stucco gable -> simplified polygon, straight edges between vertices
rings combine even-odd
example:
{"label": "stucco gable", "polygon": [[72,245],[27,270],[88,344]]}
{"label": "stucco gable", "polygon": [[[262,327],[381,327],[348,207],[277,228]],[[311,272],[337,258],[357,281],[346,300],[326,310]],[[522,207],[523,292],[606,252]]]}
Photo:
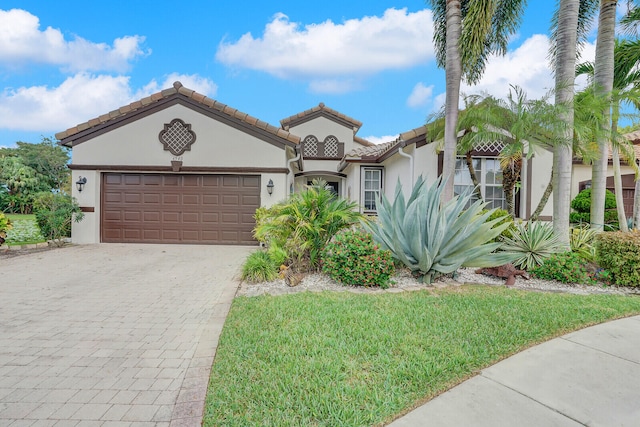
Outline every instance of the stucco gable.
{"label": "stucco gable", "polygon": [[286,118],[280,121],[282,129],[287,130],[306,122],[310,121],[319,117],[324,117],[346,127],[353,129],[354,135],[362,125],[362,122],[361,122],[328,107],[324,103],[320,103],[319,105]]}
{"label": "stucco gable", "polygon": [[64,145],[71,147],[114,129],[174,105],[179,104],[199,112],[275,145],[283,146],[294,146],[300,143],[300,138],[283,129],[276,127],[185,87],[178,80],[172,87],[144,98],[58,133],[54,136]]}

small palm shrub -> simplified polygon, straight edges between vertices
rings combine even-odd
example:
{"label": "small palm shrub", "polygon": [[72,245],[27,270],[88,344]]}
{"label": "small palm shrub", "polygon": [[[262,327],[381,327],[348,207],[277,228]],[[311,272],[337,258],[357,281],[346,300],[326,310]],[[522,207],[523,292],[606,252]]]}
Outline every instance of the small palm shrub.
{"label": "small palm shrub", "polygon": [[389,251],[380,249],[370,234],[360,231],[352,230],[338,233],[326,246],[322,253],[322,271],[327,274],[333,279],[344,284],[358,286],[378,286],[384,289],[389,288],[389,281],[394,272],[393,260]]}
{"label": "small palm shrub", "polygon": [[514,254],[496,251],[503,244],[491,241],[508,227],[508,223],[497,225],[501,218],[487,221],[493,210],[482,212],[487,203],[476,201],[465,210],[471,199],[472,193],[468,192],[453,199],[441,206],[440,197],[445,186],[439,177],[431,187],[427,187],[421,175],[416,182],[409,199],[405,201],[400,182],[397,184],[393,203],[382,195],[378,208],[378,221],[364,224],[365,229],[370,232],[383,248],[388,250],[417,276],[422,276],[423,282],[430,283],[439,276],[453,273],[460,267],[485,267],[501,265],[513,261]]}
{"label": "small palm shrub", "polygon": [[357,223],[364,218],[356,209],[358,204],[350,202],[335,195],[322,180],[314,180],[311,186],[307,187],[305,191],[295,194],[287,201],[276,208],[271,215],[265,215],[255,229],[254,234],[257,240],[266,241],[268,246],[273,241],[285,250],[292,260],[294,269],[300,271],[315,271],[319,268],[320,254],[323,248],[336,233]]}
{"label": "small palm shrub", "polygon": [[594,229],[582,227],[572,227],[570,230],[570,245],[571,251],[577,254],[584,259],[591,262],[595,261],[595,246],[594,246],[598,231]]}
{"label": "small palm shrub", "polygon": [[512,238],[504,238],[504,245],[501,249],[518,255],[512,263],[517,267],[528,271],[542,264],[548,257],[557,252],[562,251],[562,247],[557,237],[554,233],[552,224],[538,221],[528,222],[516,222],[514,232]]}
{"label": "small palm shrub", "polygon": [[553,254],[544,260],[542,264],[531,269],[530,272],[533,276],[547,280],[556,280],[565,283],[590,284],[596,283],[594,276],[589,270],[587,263],[580,255],[574,252],[564,252],[557,254]]}
{"label": "small palm shrub", "polygon": [[257,282],[274,281],[278,276],[279,266],[269,255],[265,250],[259,250],[250,254],[243,265],[241,275],[242,279],[247,281],[257,283]]}

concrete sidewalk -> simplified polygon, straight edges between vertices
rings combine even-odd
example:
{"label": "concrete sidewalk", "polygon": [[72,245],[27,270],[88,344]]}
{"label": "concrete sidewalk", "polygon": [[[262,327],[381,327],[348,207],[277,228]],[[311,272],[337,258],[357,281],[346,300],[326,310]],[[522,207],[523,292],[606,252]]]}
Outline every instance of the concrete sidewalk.
{"label": "concrete sidewalk", "polygon": [[562,426],[640,426],[640,315],[587,328],[552,340],[524,351],[482,371],[479,375],[446,392],[390,424],[391,427],[446,426],[517,426],[521,427]]}

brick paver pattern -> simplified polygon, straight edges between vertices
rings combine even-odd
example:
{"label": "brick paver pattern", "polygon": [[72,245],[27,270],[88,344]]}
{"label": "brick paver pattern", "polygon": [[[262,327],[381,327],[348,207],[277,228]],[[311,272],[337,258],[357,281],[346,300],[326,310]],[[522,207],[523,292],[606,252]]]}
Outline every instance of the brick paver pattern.
{"label": "brick paver pattern", "polygon": [[0,260],[3,277],[0,284],[0,426],[167,426],[200,425],[209,375],[222,326],[237,287],[237,268],[252,248],[215,246],[113,245],[71,246],[70,247]]}

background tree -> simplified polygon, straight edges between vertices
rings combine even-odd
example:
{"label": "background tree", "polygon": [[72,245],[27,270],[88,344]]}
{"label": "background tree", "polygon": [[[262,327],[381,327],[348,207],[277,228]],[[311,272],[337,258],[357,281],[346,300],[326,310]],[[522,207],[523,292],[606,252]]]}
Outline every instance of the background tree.
{"label": "background tree", "polygon": [[60,146],[50,138],[43,138],[41,142],[36,144],[21,142],[17,142],[15,148],[0,148],[0,209],[12,212],[28,213],[32,211],[33,198],[35,194],[42,191],[70,193],[70,171],[67,166],[70,157],[68,148]]}
{"label": "background tree", "polygon": [[446,183],[441,199],[448,202],[453,196],[453,177],[455,170],[457,138],[458,106],[460,95],[460,88],[462,77],[471,84],[478,82],[483,74],[488,56],[494,53],[504,55],[507,51],[507,45],[509,38],[518,28],[526,0],[430,0],[434,19],[434,40],[438,66],[445,69],[446,86],[444,151],[443,173]]}

